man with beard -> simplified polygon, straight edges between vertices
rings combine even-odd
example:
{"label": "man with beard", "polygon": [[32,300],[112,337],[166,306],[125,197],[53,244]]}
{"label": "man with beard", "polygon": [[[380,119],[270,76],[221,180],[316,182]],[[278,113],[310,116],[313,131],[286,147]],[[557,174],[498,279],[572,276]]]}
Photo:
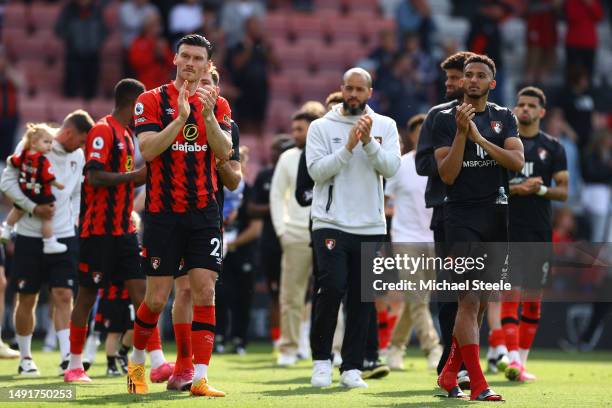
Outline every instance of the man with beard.
{"label": "man with beard", "polygon": [[[441,180],[447,185],[445,203],[446,242],[450,245],[448,254],[452,257],[463,256],[477,257],[482,255],[482,242],[508,242],[507,229],[508,215],[506,194],[508,187],[506,170],[519,171],[524,163],[523,148],[519,138],[514,115],[509,109],[487,102],[489,91],[495,88],[495,63],[487,56],[475,55],[465,60],[463,86],[464,92],[463,103],[456,107],[442,111],[434,119],[433,132],[435,155]],[[451,274],[453,281],[465,287],[458,294],[459,299],[450,354],[438,380],[439,385],[448,392],[450,397],[466,397],[458,386],[457,373],[463,362],[470,376],[471,400],[498,401],[503,398],[490,389],[482,372],[479,361],[479,323],[485,311],[490,292],[476,287],[476,283],[501,270],[506,256],[499,251],[490,251],[484,270],[474,269],[462,273],[458,270]]]}
{"label": "man with beard", "polygon": [[506,378],[513,381],[534,381],[535,376],[525,371],[527,357],[535,336],[540,318],[541,302],[541,287],[546,284],[550,263],[550,248],[545,243],[552,242],[552,217],[551,200],[566,201],[568,193],[568,178],[567,163],[564,148],[559,142],[540,130],[540,122],[545,114],[546,97],[541,89],[534,87],[526,87],[519,91],[515,112],[519,121],[518,129],[525,152],[525,164],[520,172],[511,173],[510,190],[511,197],[509,205],[510,218],[509,231],[510,241],[529,245],[520,244],[519,249],[510,252],[510,265],[521,275],[521,287],[523,294],[521,300],[522,310],[519,324],[518,313],[519,297],[502,302],[502,321],[506,345],[509,351],[510,364],[505,371]]}
{"label": "man with beard", "polygon": [[[463,67],[466,59],[475,54],[465,51],[460,51],[450,56],[439,65],[446,73],[446,92],[445,97],[448,102],[432,107],[429,111],[420,132],[415,160],[417,172],[419,175],[428,177],[425,195],[425,199],[427,208],[433,208],[433,213],[430,228],[433,232],[436,245],[436,256],[445,257],[441,243],[445,242],[443,206],[446,188],[439,175],[434,153],[432,129],[435,117],[440,111],[452,108],[458,105],[463,95],[463,90],[461,83],[463,76]],[[452,334],[457,308],[457,302],[446,302],[439,300],[438,305],[439,312],[438,316],[441,330],[441,338],[444,350],[437,367],[438,374],[440,374],[449,355],[452,341]],[[469,387],[469,376],[463,375],[463,369],[459,376],[459,384],[464,388]]]}
{"label": "man with beard", "polygon": [[[372,94],[372,81],[368,72],[360,68],[352,68],[344,74],[342,87],[343,103],[335,106],[323,118],[313,121],[309,128],[306,145],[306,160],[309,174],[315,182],[311,211],[313,223],[313,245],[317,265],[316,285],[318,289],[313,304],[315,308],[311,337],[313,364],[312,386],[324,387],[332,384],[331,347],[341,299],[346,294],[347,319],[343,346],[340,385],[350,388],[364,388],[368,386],[359,375],[364,363],[365,341],[373,304],[361,301],[361,242],[384,242],[386,230],[382,176],[388,179],[396,173],[400,164],[400,152],[397,127],[392,119],[375,113],[367,104]],[[355,197],[359,198],[359,203],[355,204]]]}

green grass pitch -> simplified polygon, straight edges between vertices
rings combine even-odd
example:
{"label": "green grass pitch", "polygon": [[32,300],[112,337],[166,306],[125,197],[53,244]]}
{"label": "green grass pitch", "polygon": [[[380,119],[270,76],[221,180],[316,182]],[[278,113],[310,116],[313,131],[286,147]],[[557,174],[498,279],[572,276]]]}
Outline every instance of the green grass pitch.
{"label": "green grass pitch", "polygon": [[[125,377],[106,378],[105,373],[106,360],[102,351],[98,353],[96,363],[89,372],[94,382],[86,385],[77,385],[75,400],[68,402],[24,402],[0,401],[0,407],[61,407],[65,406],[80,407],[100,406],[109,407],[135,406],[140,407],[309,407],[321,408],[326,407],[457,407],[488,403],[448,400],[434,396],[440,392],[435,386],[435,374],[426,369],[425,360],[416,349],[411,348],[405,360],[407,371],[393,372],[384,379],[368,381],[369,389],[346,390],[336,386],[340,375],[334,371],[334,385],[326,389],[314,389],[309,385],[311,370],[310,360],[301,362],[295,367],[283,369],[275,367],[270,346],[253,345],[246,356],[228,355],[214,355],[209,372],[211,384],[227,392],[227,397],[218,399],[194,398],[187,393],[167,392],[164,384],[150,384],[150,393],[144,397],[126,394]],[[531,384],[510,383],[500,374],[487,376],[490,385],[506,399],[505,407],[612,407],[610,392],[612,388],[612,352],[595,352],[587,354],[568,354],[560,351],[536,350],[530,355],[529,370],[538,376],[538,381]],[[0,360],[0,388],[34,388],[38,386],[60,386],[64,384],[61,377],[57,376],[58,353],[41,353],[39,344],[35,344],[34,359],[42,373],[41,377],[33,379],[20,379],[16,377],[17,360]],[[174,359],[173,348],[167,342],[166,357]]]}

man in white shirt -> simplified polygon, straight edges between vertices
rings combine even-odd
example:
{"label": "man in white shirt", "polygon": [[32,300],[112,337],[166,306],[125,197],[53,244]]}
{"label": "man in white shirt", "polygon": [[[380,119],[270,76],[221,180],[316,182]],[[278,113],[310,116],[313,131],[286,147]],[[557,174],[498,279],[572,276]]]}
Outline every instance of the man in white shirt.
{"label": "man in white shirt", "polygon": [[296,182],[300,157],[305,146],[307,133],[310,123],[319,117],[309,112],[297,112],[292,119],[292,135],[295,141],[296,147],[286,151],[279,158],[272,180],[270,192],[270,208],[272,221],[283,251],[281,268],[280,291],[281,336],[279,345],[280,351],[277,364],[281,366],[293,366],[297,361],[302,318],[304,313],[305,297],[312,268],[312,251],[309,245],[310,241],[309,227],[310,207],[303,207],[299,205],[295,197]]}
{"label": "man in white shirt", "polygon": [[[414,245],[402,247],[402,252],[409,251],[411,256],[419,257],[423,252],[428,256],[433,254],[433,233],[429,228],[433,210],[426,207],[425,196],[427,177],[419,176],[416,171],[415,159],[416,149],[402,155],[400,168],[394,177],[388,179],[385,189],[385,196],[391,199],[393,203],[393,215],[391,223],[391,236],[393,242],[404,243],[416,243],[423,244],[432,243],[432,245]],[[429,308],[429,294],[421,292],[417,294],[407,292],[404,306],[400,313],[400,317],[393,331],[387,363],[391,369],[404,370],[403,357],[413,328],[415,328],[422,351],[426,354],[428,361],[428,368],[432,369],[436,367],[442,353],[442,348],[439,342],[439,338],[434,326]],[[425,119],[426,114],[420,114],[412,117],[408,122],[408,140],[403,143],[405,152],[409,146],[416,147],[421,127]],[[411,277],[401,277],[412,280],[426,278],[428,274],[434,276],[432,271],[419,270]]]}
{"label": "man in white shirt", "polygon": [[[9,165],[4,171],[0,183],[0,189],[27,213],[16,225],[17,236],[15,241],[14,266],[13,278],[17,284],[17,304],[15,312],[15,321],[16,337],[21,357],[18,372],[20,376],[40,376],[39,371],[32,359],[31,348],[31,341],[34,328],[34,313],[41,285],[46,282],[50,288],[51,300],[55,308],[54,322],[59,342],[62,362],[60,366],[60,374],[67,368],[70,345],[69,336],[69,324],[72,305],[73,289],[76,278],[78,251],[78,239],[75,229],[79,214],[81,185],[84,162],[84,154],[81,148],[85,141],[88,132],[94,124],[89,114],[81,109],[69,114],[56,134],[51,152],[47,155],[57,179],[66,187],[62,190],[53,187],[53,193],[56,198],[55,204],[45,205],[37,205],[24,195],[19,186],[17,169]],[[69,247],[66,253],[44,255],[42,249],[41,218],[53,219],[53,231],[59,241]],[[22,150],[20,144],[15,151]]]}

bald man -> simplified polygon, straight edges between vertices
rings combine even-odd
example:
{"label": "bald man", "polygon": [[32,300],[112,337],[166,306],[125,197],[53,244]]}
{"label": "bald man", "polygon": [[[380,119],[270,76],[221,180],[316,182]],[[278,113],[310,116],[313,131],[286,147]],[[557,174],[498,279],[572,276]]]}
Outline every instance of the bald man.
{"label": "bald man", "polygon": [[346,295],[347,316],[342,357],[340,385],[349,388],[367,388],[360,374],[363,367],[366,335],[369,319],[374,309],[373,304],[361,301],[361,242],[383,242],[386,232],[386,222],[384,214],[384,195],[381,175],[386,178],[392,177],[400,167],[400,150],[396,123],[390,118],[375,113],[366,103],[372,95],[372,81],[368,72],[360,68],[352,68],[344,74],[341,88],[343,103],[335,106],[322,118],[314,121],[309,127],[306,145],[306,159],[308,171],[314,182],[312,209],[313,230],[312,242],[318,267],[316,274],[317,288],[313,325],[311,332],[311,345],[313,356],[313,372],[311,384],[316,387],[331,386],[332,378],[331,351],[336,319],[342,298]]}

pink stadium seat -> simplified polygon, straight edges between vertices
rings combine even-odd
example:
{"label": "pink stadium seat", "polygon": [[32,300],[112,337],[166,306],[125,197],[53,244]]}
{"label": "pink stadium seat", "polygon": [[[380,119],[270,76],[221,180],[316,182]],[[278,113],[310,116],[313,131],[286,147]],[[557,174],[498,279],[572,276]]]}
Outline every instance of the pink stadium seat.
{"label": "pink stadium seat", "polygon": [[373,16],[378,14],[379,12],[378,2],[370,0],[341,0],[341,6],[347,9],[351,15],[356,12],[370,12]]}
{"label": "pink stadium seat", "polygon": [[50,120],[50,115],[48,110],[48,106],[46,98],[40,97],[33,98],[27,97],[23,97],[19,99],[19,106],[21,118],[23,123],[32,122],[44,122]]}
{"label": "pink stadium seat", "polygon": [[293,88],[292,79],[285,75],[282,74],[278,75],[273,75],[270,79],[270,89],[272,97],[286,97],[292,93]]}
{"label": "pink stadium seat", "polygon": [[307,70],[311,60],[312,50],[305,50],[290,43],[286,43],[285,45],[276,49],[276,53],[278,56],[283,70],[290,69],[303,69]]}
{"label": "pink stadium seat", "polygon": [[350,50],[345,50],[341,48],[335,47],[330,47],[326,48],[317,49],[314,55],[315,63],[319,70],[345,70],[349,61],[348,52],[349,54]]}
{"label": "pink stadium seat", "polygon": [[293,38],[299,38],[303,37],[312,38],[321,38],[324,32],[322,20],[317,15],[297,13],[293,13],[288,20],[288,30]]}
{"label": "pink stadium seat", "polygon": [[316,75],[310,76],[304,78],[300,81],[301,95],[303,101],[313,100],[316,101],[323,101],[325,97],[329,94],[330,90],[326,82],[325,78]]}
{"label": "pink stadium seat", "polygon": [[341,17],[334,20],[327,20],[325,26],[325,31],[335,40],[349,38],[353,38],[360,39],[364,30],[362,26],[364,24],[361,20],[348,17]]}
{"label": "pink stadium seat", "polygon": [[31,12],[32,22],[36,30],[53,30],[61,10],[62,5],[60,4],[33,3],[31,8]]}
{"label": "pink stadium seat", "polygon": [[25,11],[25,7],[23,3],[15,1],[12,1],[7,4],[4,9],[3,24],[5,27],[18,28],[24,27],[27,25],[27,21]]}
{"label": "pink stadium seat", "polygon": [[25,25],[19,26],[11,26],[5,25],[2,30],[2,43],[8,46],[12,49],[20,49],[19,45],[20,41],[29,35],[26,29]]}
{"label": "pink stadium seat", "polygon": [[116,60],[104,60],[103,58],[102,62],[100,74],[101,90],[101,96],[110,98],[113,94],[113,90],[117,82],[121,79],[122,75],[122,68],[120,63]]}
{"label": "pink stadium seat", "polygon": [[269,36],[272,37],[285,36],[287,32],[287,19],[284,13],[273,12],[267,14],[265,18],[265,29]]}
{"label": "pink stadium seat", "polygon": [[365,33],[370,36],[374,36],[372,37],[376,39],[381,30],[396,30],[396,24],[395,20],[382,18],[378,17],[380,18],[373,19],[370,24],[364,25],[363,28]]}
{"label": "pink stadium seat", "polygon": [[54,99],[49,101],[50,115],[52,120],[58,123],[62,122],[66,115],[75,110],[85,108],[85,102],[81,99],[76,98],[74,99],[69,99],[57,96]]}
{"label": "pink stadium seat", "polygon": [[53,35],[47,39],[45,46],[45,53],[47,58],[47,62],[51,64],[51,65],[55,64],[59,62],[63,62],[64,55],[64,51],[65,47],[63,42]]}
{"label": "pink stadium seat", "polygon": [[113,103],[112,99],[96,98],[86,103],[85,109],[92,117],[96,121],[105,116],[106,115],[110,114],[113,108]]}

